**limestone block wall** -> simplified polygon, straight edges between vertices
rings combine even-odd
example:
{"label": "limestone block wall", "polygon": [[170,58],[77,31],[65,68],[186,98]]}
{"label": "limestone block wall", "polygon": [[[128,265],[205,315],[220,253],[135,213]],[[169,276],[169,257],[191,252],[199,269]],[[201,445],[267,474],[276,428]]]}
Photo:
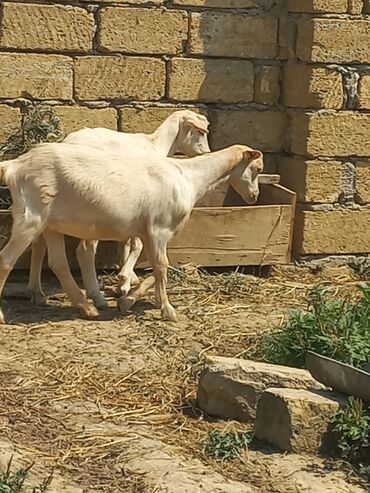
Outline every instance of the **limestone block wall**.
{"label": "limestone block wall", "polygon": [[280,171],[284,183],[298,193],[299,208],[295,236],[295,255],[364,253],[370,250],[370,0],[42,0],[26,1],[10,0],[0,3],[0,143],[18,126],[28,101],[43,102],[54,105],[67,133],[84,126],[102,126],[125,131],[151,131],[176,107],[190,107],[207,114],[211,123],[210,145],[216,149],[235,143],[245,143],[264,150],[268,171]]}
{"label": "limestone block wall", "polygon": [[286,146],[287,155],[279,159],[279,170],[286,185],[297,191],[299,206],[295,236],[295,251],[298,255],[365,253],[370,252],[370,60],[370,2],[366,0],[288,0],[290,39],[289,55],[283,69],[282,90],[282,102],[289,117],[289,137]]}

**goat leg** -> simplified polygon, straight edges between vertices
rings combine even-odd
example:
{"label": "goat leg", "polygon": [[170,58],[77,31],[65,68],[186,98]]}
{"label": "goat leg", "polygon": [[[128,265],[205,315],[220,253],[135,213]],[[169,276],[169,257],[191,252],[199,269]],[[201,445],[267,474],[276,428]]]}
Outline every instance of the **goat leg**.
{"label": "goat leg", "polygon": [[63,234],[46,229],[44,232],[45,239],[47,243],[49,267],[54,273],[58,279],[64,292],[68,295],[71,300],[73,305],[79,309],[83,316],[90,318],[96,317],[99,313],[93,304],[87,301],[86,297],[78,287],[70,271],[65,251],[64,236]]}
{"label": "goat leg", "polygon": [[129,254],[125,257],[124,264],[121,269],[118,275],[120,283],[120,290],[123,296],[127,296],[130,290],[132,284],[136,284],[139,282],[137,277],[134,273],[134,268],[139,258],[143,248],[142,241],[138,237],[134,237],[129,239],[130,249]]}
{"label": "goat leg", "polygon": [[98,242],[99,241],[93,241],[81,240],[76,250],[76,256],[79,264],[83,282],[86,292],[88,298],[91,298],[97,308],[102,310],[107,308],[108,304],[101,291],[100,292],[95,266],[95,258]]}
{"label": "goat leg", "polygon": [[27,287],[27,291],[31,294],[31,299],[36,306],[41,306],[46,304],[46,297],[42,289],[41,282],[41,276],[43,260],[45,256],[46,250],[46,243],[44,238],[41,234],[32,242],[31,253],[31,258],[29,278]]}

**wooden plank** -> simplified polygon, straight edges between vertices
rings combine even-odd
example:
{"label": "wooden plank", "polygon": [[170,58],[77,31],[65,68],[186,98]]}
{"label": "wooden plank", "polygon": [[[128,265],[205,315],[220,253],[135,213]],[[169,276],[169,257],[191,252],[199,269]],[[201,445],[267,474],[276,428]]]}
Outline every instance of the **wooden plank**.
{"label": "wooden plank", "polygon": [[276,174],[265,174],[261,173],[260,175],[259,173],[258,179],[259,185],[266,184],[264,185],[271,184],[269,185],[275,184],[279,184],[280,180],[280,175]]}
{"label": "wooden plank", "polygon": [[[240,195],[230,186],[227,184],[221,186],[215,190],[207,193],[196,205],[198,207],[210,207],[233,206],[245,206],[247,205]],[[278,184],[260,184],[260,195],[256,205],[293,204],[295,193],[285,188]]]}
{"label": "wooden plank", "polygon": [[[291,207],[287,205],[279,206],[208,208],[195,208],[184,230],[179,232],[170,243],[168,249],[168,254],[171,265],[192,262],[202,266],[253,265],[266,265],[288,263],[289,259],[287,254],[289,250],[291,215]],[[144,255],[137,267],[143,267],[147,266]]]}
{"label": "wooden plank", "polygon": [[260,196],[257,204],[264,204],[268,205],[279,204],[288,204],[295,207],[296,194],[288,189],[278,184],[272,185],[266,185],[260,187]]}

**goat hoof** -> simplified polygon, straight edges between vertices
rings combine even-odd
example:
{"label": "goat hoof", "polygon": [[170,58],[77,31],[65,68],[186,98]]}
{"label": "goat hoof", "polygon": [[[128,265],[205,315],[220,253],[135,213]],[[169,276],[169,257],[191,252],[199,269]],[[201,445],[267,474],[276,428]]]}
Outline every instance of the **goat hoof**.
{"label": "goat hoof", "polygon": [[31,297],[31,301],[34,305],[39,306],[47,306],[46,297],[43,293],[38,292],[30,292]]}
{"label": "goat hoof", "polygon": [[125,297],[121,296],[117,301],[117,305],[119,310],[122,315],[126,314],[129,309],[134,305],[136,301],[134,298],[130,297]]}
{"label": "goat hoof", "polygon": [[175,322],[176,320],[177,322],[177,317],[175,309],[171,306],[173,305],[169,305],[163,308],[162,307],[161,314],[163,319]]}
{"label": "goat hoof", "polygon": [[120,296],[121,294],[120,298],[123,297],[121,298],[125,298],[127,297],[130,290],[131,290],[131,286],[126,287],[120,286],[119,290],[120,292]]}
{"label": "goat hoof", "polygon": [[79,306],[80,311],[83,317],[89,318],[94,318],[98,316],[99,316],[99,312],[95,306],[91,303],[87,302],[89,303],[83,303],[85,304]]}
{"label": "goat hoof", "polygon": [[126,276],[121,275],[120,277],[119,275],[119,292],[121,293],[121,297],[127,297],[128,294],[131,288],[131,284],[129,278],[128,280]]}
{"label": "goat hoof", "polygon": [[91,297],[97,309],[98,308],[100,310],[106,310],[108,307],[108,303],[106,299],[101,295],[97,296]]}

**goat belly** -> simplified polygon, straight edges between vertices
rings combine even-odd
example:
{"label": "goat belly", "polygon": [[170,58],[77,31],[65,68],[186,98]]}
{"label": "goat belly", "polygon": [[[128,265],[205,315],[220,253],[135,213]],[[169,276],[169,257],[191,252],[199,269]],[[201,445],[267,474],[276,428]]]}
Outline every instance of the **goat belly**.
{"label": "goat belly", "polygon": [[122,241],[131,236],[139,236],[140,232],[137,227],[137,222],[134,222],[135,229],[133,229],[119,209],[112,211],[97,207],[93,204],[89,203],[85,204],[79,203],[76,207],[70,208],[66,206],[63,208],[56,200],[51,208],[48,224],[49,228],[64,234],[82,239],[91,240],[113,240]]}

